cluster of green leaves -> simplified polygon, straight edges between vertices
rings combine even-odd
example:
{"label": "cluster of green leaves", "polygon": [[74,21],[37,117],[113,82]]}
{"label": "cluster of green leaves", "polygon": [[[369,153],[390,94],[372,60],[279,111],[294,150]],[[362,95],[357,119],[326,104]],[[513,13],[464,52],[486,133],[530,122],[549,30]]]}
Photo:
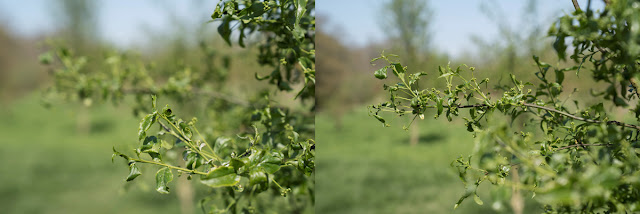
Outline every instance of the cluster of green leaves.
{"label": "cluster of green leaves", "polygon": [[[130,156],[115,150],[113,157],[119,156],[125,159],[129,167],[130,172],[126,180],[131,181],[143,173],[136,164],[141,163],[157,165],[159,168],[156,174],[156,190],[161,193],[169,193],[168,183],[173,179],[173,170],[180,175],[185,174],[190,180],[193,175],[199,176],[201,183],[212,188],[230,187],[227,191],[242,193],[248,188],[245,194],[249,199],[247,210],[251,209],[252,195],[268,190],[270,187],[275,188],[285,197],[293,189],[285,187],[293,187],[297,194],[312,194],[313,185],[308,183],[292,184],[292,182],[300,182],[300,179],[290,179],[286,177],[296,173],[287,168],[295,169],[305,176],[309,176],[313,173],[314,165],[314,141],[310,139],[303,140],[289,123],[290,119],[282,112],[271,114],[269,109],[256,113],[255,121],[268,125],[267,130],[261,136],[255,125],[254,135],[243,136],[236,140],[223,136],[216,138],[214,143],[207,142],[207,137],[200,133],[196,125],[198,119],[194,118],[187,122],[177,117],[168,105],[161,110],[157,109],[156,97],[152,96],[152,112],[143,117],[140,123],[138,133],[138,139],[140,146],[134,150],[135,156]],[[221,212],[236,212],[237,207],[233,206],[243,195],[235,195],[231,198],[227,198],[229,206],[223,209],[214,209]],[[158,124],[158,131],[154,133],[151,129],[154,124]],[[178,159],[182,159],[185,167],[177,165]],[[150,159],[144,159],[141,154],[148,154]],[[286,182],[281,185],[278,181]]]}
{"label": "cluster of green leaves", "polygon": [[265,0],[237,1],[224,1],[218,4],[212,16],[213,19],[222,19],[222,24],[218,27],[218,31],[228,44],[231,44],[231,34],[233,26],[237,26],[238,36],[238,44],[243,47],[246,35],[255,31],[262,32],[263,40],[260,45],[259,62],[264,65],[269,65],[275,69],[269,74],[261,77],[256,73],[256,79],[263,80],[268,79],[270,83],[275,84],[280,90],[289,91],[293,90],[292,83],[298,83],[301,75],[304,79],[304,87],[298,91],[297,96],[304,100],[310,99],[314,103],[315,95],[315,15],[313,11],[315,7],[315,0]]}
{"label": "cluster of green leaves", "polygon": [[[383,85],[390,95],[389,101],[370,106],[370,114],[385,125],[389,126],[383,117],[382,112],[389,112],[397,116],[412,114],[415,119],[434,109],[436,118],[444,114],[449,121],[460,115],[465,121],[466,129],[476,137],[474,152],[467,158],[460,157],[451,164],[457,169],[466,189],[455,208],[467,198],[472,196],[477,204],[484,204],[477,193],[478,186],[487,181],[497,189],[509,187],[526,191],[543,205],[545,212],[553,213],[594,212],[636,212],[640,210],[640,146],[638,139],[640,126],[612,119],[608,111],[614,107],[623,107],[635,114],[637,124],[639,103],[636,82],[640,74],[637,67],[640,59],[640,33],[640,2],[619,0],[611,1],[603,11],[580,10],[560,18],[549,30],[549,35],[556,38],[554,46],[561,60],[565,58],[568,39],[573,42],[574,51],[571,57],[577,65],[564,68],[554,67],[534,56],[533,60],[537,66],[537,82],[533,83],[520,81],[516,76],[511,75],[511,84],[489,88],[489,79],[476,79],[477,72],[474,67],[461,66],[453,69],[449,65],[439,68],[439,79],[447,83],[445,88],[420,89],[416,83],[427,74],[423,73],[408,74],[407,67],[402,66],[393,56],[383,54],[371,61],[383,60],[386,66],[374,72],[376,79],[387,79],[389,69],[398,80],[394,85]],[[594,81],[605,85],[603,92],[591,87],[593,99],[599,102],[585,105],[586,101],[574,98],[564,90],[566,72],[575,72],[577,77],[582,70],[590,70]],[[510,194],[494,194],[494,203],[506,203]],[[501,96],[491,95],[491,91],[502,91]],[[518,171],[519,177],[510,176],[514,170]],[[512,119],[510,124],[503,122],[508,118]],[[463,114],[462,109],[468,109],[468,114]],[[514,120],[523,123],[514,125]]]}
{"label": "cluster of green leaves", "polygon": [[215,91],[220,91],[222,85],[217,83],[226,81],[230,67],[229,55],[218,56],[215,51],[208,49],[207,44],[203,42],[200,49],[205,53],[201,56],[201,60],[207,62],[204,66],[192,64],[181,65],[175,70],[168,71],[154,63],[145,62],[137,53],[120,53],[112,51],[106,52],[104,58],[91,58],[92,62],[88,63],[90,59],[86,56],[77,56],[71,49],[60,43],[52,43],[53,49],[40,56],[40,63],[47,65],[52,65],[51,73],[55,80],[47,92],[45,97],[61,96],[65,99],[72,100],[81,100],[88,106],[92,104],[94,100],[110,100],[115,104],[121,103],[126,95],[136,95],[138,108],[135,108],[136,112],[140,110],[144,111],[150,98],[144,95],[158,94],[171,97],[179,101],[183,101],[198,96],[206,96],[233,104],[246,105],[242,101],[233,99]]}
{"label": "cluster of green leaves", "polygon": [[[270,193],[276,197],[286,196],[290,205],[277,212],[301,212],[313,205],[315,161],[314,120],[312,113],[275,105],[271,101],[272,94],[268,92],[257,92],[258,100],[245,100],[233,96],[223,87],[229,72],[231,55],[222,55],[213,50],[207,42],[200,42],[201,60],[169,62],[168,68],[146,61],[136,54],[107,52],[103,58],[92,58],[85,56],[76,56],[71,49],[58,45],[40,56],[41,63],[48,65],[54,78],[53,84],[47,91],[44,101],[58,97],[81,101],[87,106],[110,99],[115,104],[126,103],[127,94],[134,97],[133,111],[136,116],[142,117],[138,131],[137,147],[131,153],[114,148],[114,157],[122,157],[126,162],[130,172],[125,181],[132,181],[147,170],[142,164],[156,168],[156,190],[161,193],[169,193],[169,185],[175,176],[197,177],[211,194],[200,201],[200,206],[212,213],[233,213],[257,211],[268,212],[270,202],[256,199],[261,192]],[[315,26],[314,2],[305,0],[287,1],[250,1],[228,0],[220,3],[212,15],[212,19],[223,21],[217,31],[231,45],[230,35],[234,30],[240,33],[239,44],[244,47],[244,37],[253,35],[267,37],[266,42],[260,45],[259,64],[275,68],[270,82],[281,90],[291,91],[296,79],[294,73],[305,73],[305,83],[298,93],[300,104],[314,96],[315,72],[314,36]],[[196,117],[188,121],[181,119],[176,113],[202,111],[194,114],[208,116],[197,123]],[[177,108],[158,108],[156,96],[179,104]],[[232,29],[231,24],[236,20],[240,25],[239,29]]]}

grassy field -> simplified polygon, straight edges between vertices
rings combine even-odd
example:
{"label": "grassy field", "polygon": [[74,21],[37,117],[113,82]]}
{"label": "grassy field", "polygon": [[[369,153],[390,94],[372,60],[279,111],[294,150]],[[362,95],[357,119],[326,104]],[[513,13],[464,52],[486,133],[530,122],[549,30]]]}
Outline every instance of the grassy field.
{"label": "grassy field", "polygon": [[[0,144],[0,160],[4,164],[0,169],[0,204],[3,213],[179,213],[180,206],[176,194],[162,195],[154,192],[152,170],[143,170],[142,179],[129,184],[123,182],[128,172],[121,159],[111,164],[111,146],[125,151],[135,146],[138,119],[133,117],[129,108],[109,105],[95,105],[89,109],[91,132],[84,134],[76,133],[76,118],[80,108],[77,104],[56,104],[50,110],[41,107],[37,93],[2,107],[0,114]],[[408,133],[402,130],[403,121],[397,120],[389,128],[384,128],[375,119],[368,117],[363,107],[348,114],[343,120],[343,129],[337,131],[332,118],[323,114],[317,116],[316,125],[317,147],[316,194],[316,213],[493,213],[489,191],[482,191],[483,206],[476,205],[472,200],[465,201],[457,210],[453,210],[453,205],[464,191],[462,184],[449,164],[460,155],[468,156],[473,146],[471,135],[465,131],[459,131],[460,123],[428,119],[421,121],[421,143],[416,146],[408,145]],[[541,212],[539,208],[527,203],[528,211]],[[504,204],[504,213],[509,213],[508,204]],[[194,213],[201,213],[197,208]]]}
{"label": "grassy field", "polygon": [[[482,186],[480,196],[484,202],[484,206],[479,206],[470,198],[462,203],[458,209],[452,209],[455,203],[464,192],[464,187],[450,163],[461,155],[468,156],[473,149],[473,138],[464,128],[463,124],[455,121],[450,123],[443,118],[436,120],[425,118],[420,124],[420,144],[413,146],[409,145],[409,132],[402,130],[405,120],[396,120],[391,127],[384,128],[377,120],[367,115],[365,107],[361,107],[346,115],[341,130],[336,130],[333,118],[324,114],[316,115],[316,134],[319,145],[317,149],[316,213],[496,213],[492,208],[491,194],[486,186]],[[528,212],[541,213],[541,209],[530,202],[525,207]],[[503,204],[502,213],[512,213],[508,204]]]}
{"label": "grassy field", "polygon": [[[83,213],[133,213],[140,214],[181,213],[181,204],[178,199],[179,190],[176,186],[177,179],[185,179],[185,176],[175,178],[169,185],[172,192],[168,194],[161,194],[155,191],[155,173],[158,168],[154,166],[140,165],[143,174],[132,182],[124,182],[129,172],[122,158],[117,157],[112,164],[112,146],[119,151],[133,155],[132,151],[137,145],[137,134],[139,119],[134,117],[130,106],[125,103],[119,106],[114,106],[110,103],[97,103],[87,109],[78,103],[56,103],[48,110],[41,105],[38,91],[8,104],[0,105],[0,161],[2,165],[0,169],[0,213],[50,213],[54,214]],[[192,213],[203,214],[197,203],[212,191],[195,180],[186,182],[191,184],[195,193],[191,207]],[[288,199],[279,195],[261,194],[257,200],[266,201],[273,207],[285,206]],[[82,134],[77,128],[77,118],[82,114],[86,115],[90,132]]]}
{"label": "grassy field", "polygon": [[76,117],[79,111],[79,104],[58,104],[49,109],[43,108],[39,103],[39,97],[34,93],[7,106],[3,106],[0,112],[0,146],[0,161],[3,167],[0,168],[0,200],[1,213],[169,213],[179,213],[180,208],[176,194],[162,195],[155,192],[152,181],[154,173],[149,170],[141,176],[142,180],[127,184],[124,180],[129,171],[119,158],[115,163],[111,163],[112,145],[123,150],[127,150],[135,145],[136,133],[138,119],[134,118],[128,108],[109,105],[100,105],[89,108],[88,113],[90,120],[90,133],[79,135],[76,131]]}

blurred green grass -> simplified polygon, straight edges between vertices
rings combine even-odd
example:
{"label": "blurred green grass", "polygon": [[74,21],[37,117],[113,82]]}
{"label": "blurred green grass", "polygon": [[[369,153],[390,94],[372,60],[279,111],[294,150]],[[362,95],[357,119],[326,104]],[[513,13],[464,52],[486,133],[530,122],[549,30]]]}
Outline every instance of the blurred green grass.
{"label": "blurred green grass", "polygon": [[[0,161],[4,167],[0,167],[0,213],[54,213],[131,213],[142,214],[181,213],[181,207],[176,186],[177,179],[185,179],[185,176],[175,178],[169,185],[171,193],[166,195],[155,192],[155,174],[158,167],[143,164],[139,166],[143,174],[130,183],[125,181],[129,171],[122,158],[116,157],[112,163],[112,146],[121,152],[133,155],[133,150],[137,145],[137,132],[140,119],[133,116],[131,107],[126,99],[121,105],[115,106],[110,103],[95,103],[87,108],[76,102],[65,103],[61,102],[55,103],[48,109],[42,106],[39,92],[35,91],[8,104],[0,104]],[[198,204],[200,199],[212,194],[212,190],[194,180],[189,182],[193,187],[194,194],[191,206],[193,213],[203,213]],[[288,206],[289,198],[281,197],[279,193],[259,195],[257,199],[275,210]],[[77,131],[77,117],[84,113],[88,118],[90,132],[82,134]]]}
{"label": "blurred green grass", "polygon": [[[397,118],[387,129],[374,118],[367,115],[366,107],[362,106],[346,114],[342,121],[342,129],[336,129],[334,119],[323,113],[316,115],[316,140],[321,145],[317,147],[316,173],[316,213],[495,213],[492,208],[493,204],[489,188],[484,183],[478,191],[485,205],[477,205],[471,197],[464,201],[455,211],[453,206],[464,192],[464,187],[450,163],[460,156],[468,157],[474,147],[472,135],[464,129],[464,124],[460,121],[447,122],[445,118],[438,119],[426,118],[420,122],[420,143],[415,146],[409,145],[409,133],[401,128],[409,120]],[[526,212],[539,213],[543,211],[528,199],[525,206]],[[501,213],[512,213],[508,203],[503,203]],[[523,198],[531,198],[530,194],[524,193]]]}
{"label": "blurred green grass", "polygon": [[3,213],[180,213],[180,208],[176,194],[162,195],[154,191],[152,180],[154,174],[151,169],[143,171],[142,180],[127,184],[124,180],[129,171],[120,158],[111,163],[112,146],[129,152],[135,143],[138,119],[133,117],[130,109],[123,107],[115,107],[109,104],[91,106],[88,110],[91,132],[84,134],[76,133],[76,117],[81,107],[78,103],[58,104],[47,110],[40,103],[39,94],[35,92],[3,107],[0,112],[0,160],[3,166],[0,170],[0,203]]}

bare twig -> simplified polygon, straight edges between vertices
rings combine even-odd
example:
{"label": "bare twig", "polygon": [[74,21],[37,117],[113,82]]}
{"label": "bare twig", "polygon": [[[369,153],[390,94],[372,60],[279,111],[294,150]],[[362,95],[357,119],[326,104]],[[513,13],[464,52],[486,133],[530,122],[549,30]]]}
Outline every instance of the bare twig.
{"label": "bare twig", "polygon": [[630,82],[632,87],[633,87],[636,97],[640,99],[640,92],[638,90],[638,85],[636,79],[633,77],[632,76],[629,80]]}
{"label": "bare twig", "polygon": [[580,7],[577,1],[578,0],[572,0],[573,5],[576,11],[581,11]]}

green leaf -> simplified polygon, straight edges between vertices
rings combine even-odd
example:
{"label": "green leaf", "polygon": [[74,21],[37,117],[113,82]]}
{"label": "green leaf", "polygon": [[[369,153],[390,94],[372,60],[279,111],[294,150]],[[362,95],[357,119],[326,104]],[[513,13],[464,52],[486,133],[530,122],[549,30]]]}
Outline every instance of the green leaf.
{"label": "green leaf", "polygon": [[477,203],[479,205],[483,205],[483,202],[477,194],[474,194],[474,199],[475,203]]}
{"label": "green leaf", "polygon": [[564,71],[562,70],[555,70],[556,76],[556,81],[558,84],[562,84],[562,83],[564,79]]}
{"label": "green leaf", "polygon": [[265,4],[263,3],[258,3],[260,2],[250,5],[252,6],[244,10],[248,10],[250,13],[250,17],[258,17],[264,14],[265,12]]}
{"label": "green leaf", "polygon": [[394,70],[398,73],[405,73],[405,70],[403,66],[399,63],[395,63],[393,64],[394,66]]}
{"label": "green leaf", "polygon": [[172,171],[168,167],[164,167],[157,171],[156,176],[156,190],[161,193],[166,194],[170,193],[169,192],[169,187],[166,185],[173,180],[173,176]]}
{"label": "green leaf", "polygon": [[139,141],[143,140],[146,136],[146,132],[155,121],[156,112],[144,116],[139,125],[139,130],[138,135]]}
{"label": "green leaf", "polygon": [[126,181],[131,181],[133,180],[140,175],[141,175],[141,173],[139,169],[136,165],[135,162],[130,162],[129,165],[130,173],[126,179]]}
{"label": "green leaf", "polygon": [[510,74],[510,77],[515,86],[519,85],[519,84],[514,74]]}
{"label": "green leaf", "polygon": [[545,134],[549,132],[548,126],[548,122],[546,120],[542,120],[540,124],[541,124],[541,129]]}
{"label": "green leaf", "polygon": [[242,167],[248,162],[246,158],[241,159],[237,158],[232,158],[230,161],[230,166],[234,168],[235,169],[237,174],[239,174],[243,173],[245,168]]}
{"label": "green leaf", "polygon": [[273,155],[267,155],[263,158],[265,159],[259,163],[258,166],[259,167],[263,168],[265,172],[269,174],[273,174],[274,173],[280,169],[281,159]]}
{"label": "green leaf", "polygon": [[170,143],[165,140],[161,139],[160,141],[161,143],[161,147],[165,149],[169,150],[173,148],[173,144]]}
{"label": "green leaf", "polygon": [[306,11],[307,0],[294,0],[296,12],[296,20],[295,25],[298,26],[301,19],[305,13]]}
{"label": "green leaf", "polygon": [[437,78],[442,78],[447,77],[451,75],[453,75],[453,73],[445,73],[441,75]]}
{"label": "green leaf", "polygon": [[241,29],[238,41],[238,43],[240,47],[245,48],[244,40],[245,36],[245,32],[246,31],[242,30]]}
{"label": "green leaf", "polygon": [[388,67],[386,66],[382,68],[381,68],[377,70],[376,70],[374,74],[376,78],[381,79],[386,79],[387,77],[387,69]]}
{"label": "green leaf", "polygon": [[267,182],[267,176],[264,172],[257,170],[256,171],[252,171],[250,174],[250,176],[249,181],[250,179],[250,185],[254,185]]}
{"label": "green leaf", "polygon": [[201,183],[213,188],[223,187],[228,186],[234,186],[240,181],[241,177],[237,175],[232,167],[219,167],[212,170],[205,176],[204,174],[201,178]]}
{"label": "green leaf", "polygon": [[184,133],[185,136],[190,139],[192,136],[192,132],[190,128],[186,123],[181,121],[181,122],[178,123],[178,127],[181,129],[182,133]]}
{"label": "green leaf", "polygon": [[219,154],[225,153],[226,148],[228,148],[230,143],[231,139],[226,137],[220,137],[218,138],[217,138],[214,144],[214,153]]}
{"label": "green leaf", "polygon": [[267,175],[263,172],[258,170],[250,172],[249,175],[249,181],[250,185],[255,186],[256,186],[257,189],[256,190],[257,192],[261,192],[267,190],[268,188]]}
{"label": "green leaf", "polygon": [[539,67],[543,69],[547,69],[547,68],[551,67],[551,65],[547,63],[543,62],[541,62],[539,61],[539,57],[534,55],[533,58],[536,63]]}
{"label": "green leaf", "polygon": [[45,52],[39,56],[39,60],[41,64],[48,65],[53,61],[53,54],[50,52]]}
{"label": "green leaf", "polygon": [[443,99],[439,98],[437,100],[437,115],[440,116],[442,114],[443,110]]}
{"label": "green leaf", "polygon": [[403,80],[404,80],[405,69],[404,69],[400,63],[394,63],[393,66],[393,71],[396,76]]}
{"label": "green leaf", "polygon": [[151,96],[152,98],[152,107],[154,112],[158,111],[157,110],[157,98],[155,94]]}
{"label": "green leaf", "polygon": [[213,18],[214,20],[219,18],[223,16],[222,15],[221,6],[219,5],[217,5],[215,9],[213,14],[211,16],[212,20]]}
{"label": "green leaf", "polygon": [[222,19],[222,22],[218,28],[218,32],[219,34],[225,41],[230,47],[231,45],[230,37],[231,33],[230,24],[231,18],[227,16]]}
{"label": "green leaf", "polygon": [[256,80],[263,80],[267,79],[271,77],[271,75],[267,75],[263,77],[260,77],[257,72],[255,73],[254,74]]}
{"label": "green leaf", "polygon": [[465,192],[463,196],[461,196],[454,206],[454,209],[456,209],[464,200],[470,196],[472,195],[470,194],[475,194],[475,190],[472,186],[468,186],[465,188]]}
{"label": "green leaf", "polygon": [[172,111],[167,104],[162,110],[162,115],[168,119],[169,119],[170,122],[174,122],[176,116],[174,115]]}
{"label": "green leaf", "polygon": [[159,142],[157,137],[155,136],[146,136],[141,146],[138,151],[144,153],[148,153],[153,157],[159,157],[160,149],[162,145]]}
{"label": "green leaf", "polygon": [[189,151],[185,151],[183,154],[183,156],[186,161],[186,168],[192,170],[197,168],[203,165],[205,161],[200,155],[194,152]]}
{"label": "green leaf", "polygon": [[558,57],[562,60],[566,60],[566,50],[567,46],[565,43],[565,37],[563,36],[558,36],[553,44],[553,47],[557,53]]}
{"label": "green leaf", "polygon": [[114,146],[112,149],[114,153],[112,155],[112,164],[113,162],[115,157],[118,156],[123,157],[125,160],[130,161],[130,158],[128,156],[121,153],[116,150]]}
{"label": "green leaf", "polygon": [[382,123],[385,123],[386,122],[382,117],[378,115],[374,115],[375,118]]}

